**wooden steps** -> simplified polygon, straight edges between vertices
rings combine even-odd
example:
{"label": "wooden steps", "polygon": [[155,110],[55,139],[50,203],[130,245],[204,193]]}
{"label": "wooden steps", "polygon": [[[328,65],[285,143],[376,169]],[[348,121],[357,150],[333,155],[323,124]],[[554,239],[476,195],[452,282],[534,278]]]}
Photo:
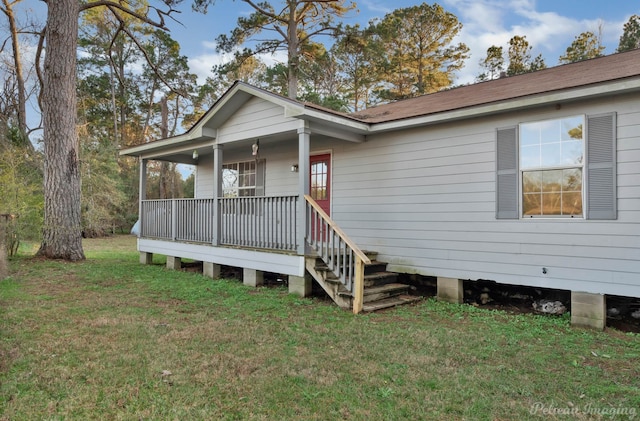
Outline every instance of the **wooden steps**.
{"label": "wooden steps", "polygon": [[[386,271],[387,264],[377,260],[377,252],[365,251],[372,263],[365,265],[364,275],[363,312],[370,312],[415,302],[423,298],[410,295],[410,286],[398,282],[398,274]],[[309,257],[306,264],[307,270],[337,304],[341,307],[348,309],[352,308],[353,296],[324,262],[320,258]]]}
{"label": "wooden steps", "polygon": [[422,297],[406,295],[401,295],[394,297],[363,304],[363,312],[371,312],[387,308],[394,307],[401,305],[413,303],[421,300]]}

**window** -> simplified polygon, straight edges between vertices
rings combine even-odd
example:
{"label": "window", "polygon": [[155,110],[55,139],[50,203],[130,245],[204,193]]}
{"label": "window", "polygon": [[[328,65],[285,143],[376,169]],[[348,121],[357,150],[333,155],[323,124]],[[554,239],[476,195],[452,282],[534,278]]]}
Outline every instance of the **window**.
{"label": "window", "polygon": [[528,122],[515,126],[498,129],[496,135],[496,219],[512,219],[542,217],[580,217],[605,220],[617,218],[616,173],[616,113],[609,113],[590,116],[570,116],[546,121]]}
{"label": "window", "polygon": [[584,116],[575,116],[554,120],[521,124],[519,128],[521,184],[522,217],[547,216],[583,216],[583,189],[584,139],[583,134]]}
{"label": "window", "polygon": [[256,160],[236,163],[224,164],[222,167],[222,183],[223,197],[228,198],[256,196]]}

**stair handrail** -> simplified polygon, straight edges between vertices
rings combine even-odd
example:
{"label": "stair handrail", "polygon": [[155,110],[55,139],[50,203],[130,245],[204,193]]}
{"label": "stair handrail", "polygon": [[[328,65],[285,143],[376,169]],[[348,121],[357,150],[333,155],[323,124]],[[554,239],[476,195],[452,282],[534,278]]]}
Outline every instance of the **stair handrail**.
{"label": "stair handrail", "polygon": [[363,307],[364,289],[364,268],[366,264],[370,264],[372,262],[366,255],[330,217],[310,195],[304,195],[305,200],[339,237],[344,243],[353,253],[355,257],[353,302],[353,313],[357,314],[361,312]]}

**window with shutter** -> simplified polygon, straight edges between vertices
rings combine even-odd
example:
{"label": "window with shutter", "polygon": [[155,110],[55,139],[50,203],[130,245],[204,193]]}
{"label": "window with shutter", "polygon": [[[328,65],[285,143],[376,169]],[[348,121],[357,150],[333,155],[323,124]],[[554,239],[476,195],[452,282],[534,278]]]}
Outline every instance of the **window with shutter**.
{"label": "window with shutter", "polygon": [[521,124],[517,127],[498,129],[496,151],[496,218],[509,219],[543,217],[585,217],[589,219],[617,219],[616,198],[616,169],[615,162],[616,152],[615,113],[593,116],[572,116],[556,119]]}

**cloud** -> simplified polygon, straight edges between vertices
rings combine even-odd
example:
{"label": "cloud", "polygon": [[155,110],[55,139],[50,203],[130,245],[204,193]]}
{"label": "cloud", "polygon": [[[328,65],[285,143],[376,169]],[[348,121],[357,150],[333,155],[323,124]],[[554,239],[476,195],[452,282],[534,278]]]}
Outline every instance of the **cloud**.
{"label": "cloud", "polygon": [[[207,77],[213,76],[211,71],[214,65],[218,65],[226,63],[233,59],[233,53],[218,53],[216,50],[216,43],[211,41],[202,41],[203,53],[191,56],[188,61],[189,67],[192,73],[196,74],[198,82],[201,85],[205,83]],[[267,66],[272,66],[278,63],[282,63],[287,61],[287,53],[284,51],[279,51],[272,55],[266,54],[257,55]]]}
{"label": "cloud", "polygon": [[559,58],[580,32],[591,31],[597,34],[601,25],[603,30],[602,39],[603,45],[608,46],[604,53],[609,54],[614,53],[624,22],[609,22],[598,19],[575,18],[570,8],[564,9],[560,8],[554,12],[541,11],[535,0],[444,0],[443,4],[445,8],[455,14],[463,24],[463,28],[456,41],[465,43],[470,49],[471,55],[465,66],[458,74],[457,83],[471,83],[481,71],[479,61],[485,57],[487,49],[492,45],[501,46],[506,50],[510,39],[515,35],[525,36],[531,47],[533,58],[541,53],[548,67],[557,65]]}

